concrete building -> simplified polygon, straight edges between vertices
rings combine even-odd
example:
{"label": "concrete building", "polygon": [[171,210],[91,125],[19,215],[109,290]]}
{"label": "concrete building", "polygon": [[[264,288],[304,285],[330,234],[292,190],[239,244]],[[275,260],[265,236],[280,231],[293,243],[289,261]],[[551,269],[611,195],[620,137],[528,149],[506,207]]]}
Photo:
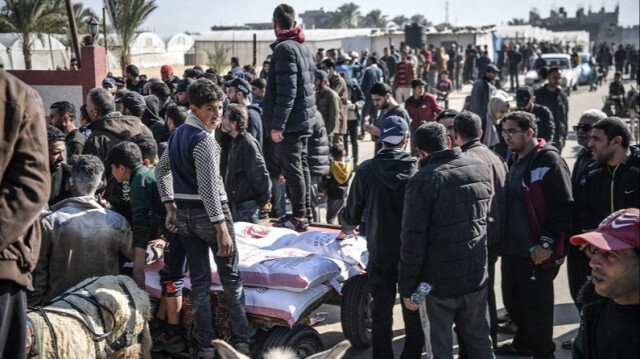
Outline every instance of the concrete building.
{"label": "concrete building", "polygon": [[549,17],[543,18],[536,12],[529,12],[529,21],[530,25],[543,27],[553,31],[576,31],[583,30],[589,32],[590,40],[596,44],[604,42],[611,43],[631,43],[638,47],[640,40],[639,27],[637,26],[625,29],[618,25],[619,6],[616,6],[613,12],[607,12],[603,6],[598,12],[593,12],[589,9],[585,14],[584,8],[579,8],[576,12],[576,17],[569,17],[563,6],[556,11],[552,10]]}

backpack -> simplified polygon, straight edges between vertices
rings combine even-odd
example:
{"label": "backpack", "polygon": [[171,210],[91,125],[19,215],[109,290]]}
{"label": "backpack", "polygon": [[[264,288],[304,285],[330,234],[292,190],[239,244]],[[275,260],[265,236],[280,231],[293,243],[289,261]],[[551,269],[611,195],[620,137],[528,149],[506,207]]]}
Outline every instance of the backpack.
{"label": "backpack", "polygon": [[351,96],[350,101],[355,104],[359,101],[364,101],[365,97],[363,92],[359,85],[355,82],[353,82],[349,84],[349,86],[351,90]]}

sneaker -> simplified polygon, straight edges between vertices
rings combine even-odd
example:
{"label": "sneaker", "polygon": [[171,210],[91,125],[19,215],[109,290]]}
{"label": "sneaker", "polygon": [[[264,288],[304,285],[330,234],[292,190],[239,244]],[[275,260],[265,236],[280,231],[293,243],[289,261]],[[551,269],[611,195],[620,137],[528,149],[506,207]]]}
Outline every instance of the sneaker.
{"label": "sneaker", "polygon": [[180,353],[184,351],[186,347],[185,343],[181,335],[177,335],[173,337],[167,337],[166,333],[161,333],[156,339],[153,344],[151,351],[156,352],[166,352],[172,354]]}
{"label": "sneaker", "polygon": [[511,335],[516,333],[518,328],[517,327],[517,326],[513,321],[509,320],[509,321],[502,323],[498,324],[497,329],[498,333],[507,334]]}
{"label": "sneaker", "polygon": [[192,348],[192,349],[190,353],[191,357],[195,359],[211,359],[215,358],[215,348],[211,347],[201,347],[197,345]]}
{"label": "sneaker", "polygon": [[237,343],[234,345],[234,349],[240,353],[248,356],[250,352],[248,343]]}
{"label": "sneaker", "polygon": [[292,216],[290,216],[287,220],[281,223],[276,224],[275,227],[289,228],[297,232],[305,232],[307,231],[309,226],[308,223],[309,223],[307,219],[299,220]]}

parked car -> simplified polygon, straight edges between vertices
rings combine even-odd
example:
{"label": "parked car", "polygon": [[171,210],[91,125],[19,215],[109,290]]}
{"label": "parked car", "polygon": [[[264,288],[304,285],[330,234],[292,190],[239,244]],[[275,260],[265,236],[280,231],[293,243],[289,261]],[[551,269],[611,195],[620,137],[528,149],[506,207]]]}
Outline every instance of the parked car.
{"label": "parked car", "polygon": [[581,59],[581,63],[579,67],[580,69],[579,84],[582,85],[589,84],[591,73],[593,69],[591,65],[592,57],[590,53],[582,52],[580,54]]}
{"label": "parked car", "polygon": [[[558,65],[562,70],[562,77],[560,85],[565,91],[567,95],[570,95],[571,90],[577,90],[580,74],[580,66],[571,67],[571,57],[569,54],[557,53],[552,53],[550,54],[544,54],[541,56],[546,62],[546,66],[550,68]],[[536,70],[530,70],[525,76],[525,84],[528,86],[532,86],[538,82],[538,75]]]}

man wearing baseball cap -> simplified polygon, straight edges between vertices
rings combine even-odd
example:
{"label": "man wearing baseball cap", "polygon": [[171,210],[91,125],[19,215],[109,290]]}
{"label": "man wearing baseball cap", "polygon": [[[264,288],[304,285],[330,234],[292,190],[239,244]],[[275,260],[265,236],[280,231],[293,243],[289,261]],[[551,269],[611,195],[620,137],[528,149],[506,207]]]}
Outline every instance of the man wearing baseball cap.
{"label": "man wearing baseball cap", "polygon": [[[405,186],[416,170],[416,160],[404,150],[409,132],[408,122],[402,117],[390,116],[381,121],[379,142],[382,149],[370,160],[362,162],[358,167],[349,192],[347,203],[343,213],[342,230],[337,239],[344,239],[362,222],[360,232],[366,232],[369,257],[367,272],[371,288],[372,302],[372,340],[374,357],[385,358],[393,358],[392,343],[392,314],[397,294],[398,266],[400,259],[400,236]],[[419,314],[402,307],[406,338],[401,358],[416,358],[420,356],[424,342]],[[366,207],[366,219],[361,221]]]}
{"label": "man wearing baseball cap", "polygon": [[453,130],[454,126],[454,118],[460,113],[454,109],[445,109],[436,117],[436,121],[441,124],[445,127],[447,136],[451,142],[451,146],[455,147],[459,146],[455,142]]}
{"label": "man wearing baseball cap", "polygon": [[226,88],[226,93],[231,103],[236,103],[243,106],[247,109],[248,117],[246,129],[246,132],[250,133],[258,142],[261,150],[263,145],[263,130],[261,114],[262,116],[262,109],[257,105],[252,104],[250,96],[251,92],[251,85],[245,79],[236,77],[230,82]]}
{"label": "man wearing baseball cap", "polygon": [[589,257],[592,277],[581,290],[582,307],[581,324],[573,348],[573,358],[632,358],[638,356],[638,343],[640,343],[640,327],[637,322],[640,317],[640,211],[635,207],[615,212],[601,222],[596,230],[571,237],[571,243],[583,247]]}
{"label": "man wearing baseball cap", "polygon": [[[401,238],[401,259],[398,271],[398,289],[402,298],[404,310],[416,311],[419,307],[409,300],[422,281],[433,285],[432,293],[425,297],[428,319],[432,326],[428,340],[432,343],[432,353],[435,358],[453,358],[452,335],[452,325],[456,324],[458,336],[463,340],[466,351],[474,358],[494,358],[487,309],[487,218],[492,192],[492,174],[490,168],[480,160],[463,154],[461,148],[451,148],[451,143],[442,124],[430,122],[419,127],[414,134],[414,143],[421,158],[420,169],[407,183],[403,208]],[[404,331],[409,334],[409,327]]]}
{"label": "man wearing baseball cap", "polygon": [[534,92],[532,88],[528,86],[517,88],[516,95],[516,107],[518,110],[528,112],[532,114],[536,117],[536,122],[538,129],[538,138],[544,138],[548,143],[552,142],[555,130],[555,125],[552,113],[549,108],[543,105],[535,103],[536,97],[534,96]]}
{"label": "man wearing baseball cap", "polygon": [[126,67],[125,72],[126,82],[126,86],[129,91],[134,91],[140,93],[138,94],[143,94],[143,90],[147,82],[146,75],[141,75],[137,66],[133,64],[131,64]]}
{"label": "man wearing baseball cap", "polygon": [[161,74],[161,78],[164,83],[168,86],[172,93],[176,91],[178,86],[181,81],[180,78],[174,75],[172,67],[169,65],[163,65],[160,70]]}

